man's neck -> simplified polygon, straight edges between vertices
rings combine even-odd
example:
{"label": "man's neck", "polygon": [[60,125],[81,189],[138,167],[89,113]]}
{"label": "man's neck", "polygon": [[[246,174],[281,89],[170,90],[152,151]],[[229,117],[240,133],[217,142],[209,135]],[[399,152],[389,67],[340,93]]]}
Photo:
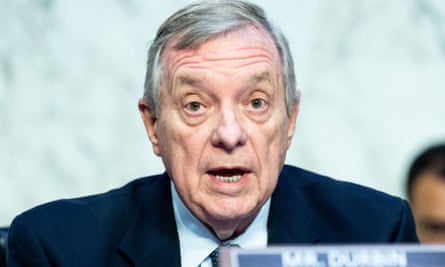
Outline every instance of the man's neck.
{"label": "man's neck", "polygon": [[222,242],[229,240],[232,240],[243,234],[252,222],[254,221],[260,210],[254,212],[250,215],[237,220],[214,220],[210,217],[207,221],[211,223],[205,223],[201,221],[201,222],[208,227],[210,231],[214,233],[217,238]]}
{"label": "man's neck", "polygon": [[[208,228],[191,213],[182,202],[172,184],[171,192],[175,218],[177,226],[180,245],[181,262],[183,266],[196,266],[216,248],[222,243],[216,236],[214,231]],[[270,206],[270,199],[263,206],[255,218],[251,220],[248,226],[243,226],[243,233],[233,232],[232,236],[236,238],[229,238],[231,244],[236,244],[243,248],[263,248],[267,246],[268,235],[267,230],[267,224]]]}

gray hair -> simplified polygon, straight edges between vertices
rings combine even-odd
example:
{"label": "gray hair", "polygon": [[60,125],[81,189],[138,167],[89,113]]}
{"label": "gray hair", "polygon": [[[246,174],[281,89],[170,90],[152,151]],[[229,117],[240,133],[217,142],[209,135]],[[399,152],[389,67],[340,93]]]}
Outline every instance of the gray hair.
{"label": "gray hair", "polygon": [[150,47],[148,53],[147,68],[144,89],[144,97],[147,101],[148,107],[154,116],[158,118],[160,111],[160,91],[163,69],[161,57],[164,49],[174,37],[176,42],[174,48],[179,50],[192,49],[197,49],[208,40],[215,38],[227,32],[241,28],[247,25],[252,25],[264,29],[269,33],[275,44],[280,56],[282,70],[281,70],[283,82],[285,89],[285,100],[288,114],[290,114],[295,103],[299,97],[297,93],[293,59],[290,50],[287,40],[280,30],[273,25],[266,16],[264,10],[257,5],[247,2],[235,0],[215,0],[194,3],[189,5],[178,11],[168,18],[160,27],[155,38]]}

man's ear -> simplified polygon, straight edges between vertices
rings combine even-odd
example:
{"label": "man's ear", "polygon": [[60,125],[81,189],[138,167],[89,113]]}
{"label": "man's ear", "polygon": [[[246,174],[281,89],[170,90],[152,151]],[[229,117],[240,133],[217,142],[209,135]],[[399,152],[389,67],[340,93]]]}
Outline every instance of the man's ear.
{"label": "man's ear", "polygon": [[296,123],[297,118],[298,116],[300,104],[300,100],[301,94],[300,90],[297,89],[297,98],[292,109],[290,114],[288,116],[289,121],[288,122],[288,148],[290,147],[294,133],[295,133]]}
{"label": "man's ear", "polygon": [[145,98],[141,98],[138,102],[138,108],[140,113],[148,136],[152,145],[153,152],[158,156],[160,156],[159,145],[157,134],[156,126],[157,124],[157,119],[154,113],[149,107]]}

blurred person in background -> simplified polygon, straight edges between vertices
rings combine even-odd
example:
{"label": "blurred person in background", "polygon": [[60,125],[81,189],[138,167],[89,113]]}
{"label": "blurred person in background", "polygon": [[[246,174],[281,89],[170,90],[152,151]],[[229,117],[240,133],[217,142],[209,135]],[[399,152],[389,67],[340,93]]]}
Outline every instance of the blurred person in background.
{"label": "blurred person in background", "polygon": [[445,243],[445,143],[441,143],[429,147],[417,155],[411,164],[408,173],[406,191],[413,213],[416,224],[417,232],[419,238],[422,243]]}

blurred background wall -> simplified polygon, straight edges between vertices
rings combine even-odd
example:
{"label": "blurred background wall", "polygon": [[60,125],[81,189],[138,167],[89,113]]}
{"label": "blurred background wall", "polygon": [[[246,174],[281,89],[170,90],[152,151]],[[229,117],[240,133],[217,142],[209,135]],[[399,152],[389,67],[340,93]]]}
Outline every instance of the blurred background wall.
{"label": "blurred background wall", "polygon": [[[0,225],[7,225],[17,213],[47,201],[102,192],[124,184],[134,178],[163,171],[161,161],[153,155],[137,110],[137,100],[142,94],[147,46],[160,23],[175,10],[191,1],[169,0],[158,1],[136,0],[97,0],[93,1],[43,0],[0,0]],[[288,155],[287,162],[344,180],[354,181],[404,198],[403,181],[407,167],[415,154],[426,145],[445,138],[445,1],[436,0],[363,0],[351,1],[257,0],[287,35],[294,53],[299,87],[303,94],[296,135]]]}

